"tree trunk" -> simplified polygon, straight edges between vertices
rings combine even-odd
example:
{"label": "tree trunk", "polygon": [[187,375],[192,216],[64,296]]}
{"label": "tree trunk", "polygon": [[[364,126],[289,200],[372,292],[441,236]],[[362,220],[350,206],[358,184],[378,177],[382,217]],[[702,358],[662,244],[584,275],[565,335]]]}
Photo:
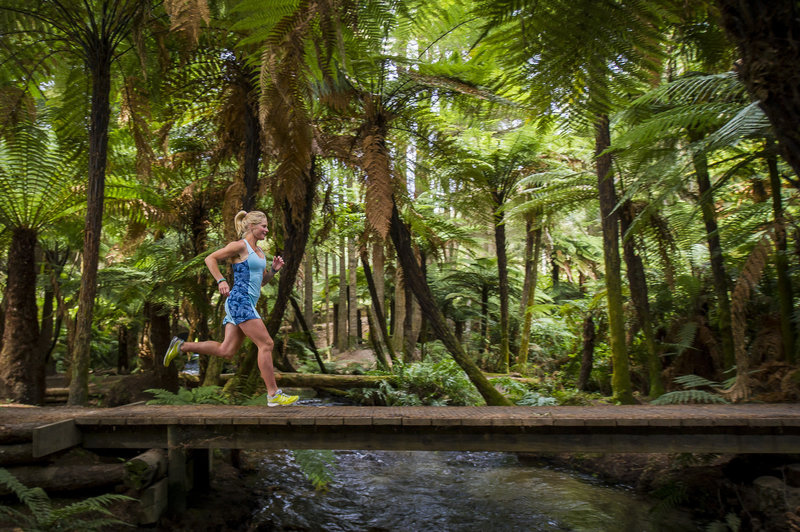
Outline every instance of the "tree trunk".
{"label": "tree trunk", "polygon": [[304,315],[306,327],[313,332],[314,329],[314,275],[313,260],[314,256],[310,249],[306,251],[304,265]]}
{"label": "tree trunk", "polygon": [[384,327],[386,323],[385,318],[386,314],[385,301],[385,259],[384,246],[383,242],[374,242],[372,248],[373,279],[375,291],[376,304],[380,307],[381,313],[384,317]]}
{"label": "tree trunk", "polygon": [[526,257],[526,264],[530,267],[529,274],[526,269],[526,278],[529,275],[526,298],[525,296],[526,305],[523,310],[524,319],[519,352],[518,357],[518,364],[523,371],[528,362],[530,339],[533,317],[533,308],[535,305],[535,298],[536,286],[538,279],[538,266],[541,249],[542,230],[541,226],[532,229],[532,225],[530,229],[533,234],[532,257]]}
{"label": "tree trunk", "polygon": [[[75,465],[49,466],[45,467],[37,466],[28,466],[9,468],[9,473],[13,474],[22,484],[41,488],[49,493],[96,489],[104,488],[110,490],[115,485],[123,483],[125,479],[125,467],[123,463],[114,463],[111,464]],[[3,485],[0,489],[0,495],[8,495],[13,492]]]}
{"label": "tree trunk", "polygon": [[172,364],[168,367],[164,367],[162,361],[172,337],[172,333],[170,325],[170,309],[161,303],[146,302],[144,306],[144,312],[149,324],[149,339],[152,356],[152,370],[154,374],[156,387],[177,393],[179,386],[176,366]]}
{"label": "tree trunk", "polygon": [[35,230],[25,228],[14,228],[12,234],[12,239],[8,259],[8,278],[6,292],[6,307],[2,349],[0,353],[0,397],[17,402],[31,404],[40,404],[44,401],[45,383],[45,363],[43,352],[38,349],[39,340],[38,311],[36,301],[36,269],[35,252],[37,237]]}
{"label": "tree trunk", "polygon": [[[245,125],[243,155],[243,180],[245,187],[244,196],[242,199],[242,209],[246,211],[255,210],[258,188],[258,178],[261,149],[260,135],[261,129],[258,114],[257,104],[253,104],[249,101],[245,107],[244,120]],[[248,82],[246,89],[246,93],[254,93],[253,89]]]}
{"label": "tree trunk", "polygon": [[339,249],[339,289],[337,310],[336,337],[337,339],[336,344],[337,350],[341,353],[347,351],[348,347],[347,304],[347,288],[348,278],[346,264],[346,249],[344,237],[341,235]]}
{"label": "tree trunk", "polygon": [[717,0],[724,28],[733,42],[737,45],[741,55],[739,73],[753,100],[757,101],[772,125],[783,156],[793,169],[796,175],[800,177],[800,129],[797,125],[800,121],[800,49],[796,44],[800,39],[800,7],[795,0]]}
{"label": "tree trunk", "polygon": [[299,304],[294,297],[290,297],[290,302],[297,317],[309,348],[312,352],[317,362],[320,369],[320,372],[324,374],[328,372],[320,356],[315,343],[313,333],[307,326],[307,322],[300,308]]}
{"label": "tree trunk", "polygon": [[395,275],[394,308],[392,324],[392,348],[394,352],[402,356],[404,346],[406,313],[406,298],[405,275],[399,259]]}
{"label": "tree trunk", "polygon": [[505,228],[504,213],[501,208],[505,202],[503,194],[493,193],[493,199],[495,210],[493,216],[498,273],[500,304],[500,354],[501,372],[508,373],[510,368],[509,339],[509,292]]}
{"label": "tree trunk", "polygon": [[623,251],[631,295],[639,320],[639,325],[643,333],[647,355],[647,363],[649,379],[649,396],[654,399],[660,396],[665,392],[662,376],[662,368],[656,343],[648,297],[648,290],[643,263],[635,249],[634,240],[628,232],[633,223],[632,204],[628,199],[619,210],[622,234],[626,237],[623,240]]}
{"label": "tree trunk", "polygon": [[591,374],[593,363],[593,358],[596,336],[595,326],[592,315],[588,314],[584,320],[583,325],[582,360],[578,380],[576,386],[580,391],[587,391],[587,387]]}
{"label": "tree trunk", "polygon": [[390,233],[397,253],[398,259],[402,264],[405,280],[411,288],[437,337],[441,340],[455,360],[464,371],[488,405],[511,405],[511,402],[492,386],[477,366],[468,356],[447,325],[446,321],[435,301],[422,270],[416,260],[408,227],[403,222],[400,218],[396,203],[393,197],[393,207],[390,228]]}
{"label": "tree trunk", "polygon": [[396,359],[394,352],[391,348],[391,344],[382,307],[380,304],[375,279],[370,268],[366,251],[362,251],[360,256],[365,276],[371,296],[372,302],[372,307],[376,321],[375,326],[378,330],[380,337],[373,338],[373,343],[378,345],[382,341],[384,346],[386,346],[389,352],[388,358],[381,348],[380,355],[378,360],[385,368],[390,369],[392,366],[392,361]]}
{"label": "tree trunk", "polygon": [[777,288],[780,312],[781,334],[784,358],[790,363],[794,362],[795,354],[795,336],[792,316],[794,307],[792,287],[788,264],[787,249],[786,222],[782,202],[780,177],[778,172],[777,161],[772,142],[768,142],[767,149],[767,160],[769,172],[774,220],[775,220],[775,264],[777,279]]}
{"label": "tree trunk", "polygon": [[74,406],[85,405],[88,401],[88,382],[93,311],[97,288],[97,277],[104,199],[105,175],[108,145],[108,131],[110,115],[111,64],[114,52],[107,36],[97,37],[91,51],[91,59],[88,65],[91,75],[92,86],[89,137],[89,158],[86,219],[84,228],[83,265],[72,357],[69,405]]}
{"label": "tree trunk", "polygon": [[[735,362],[734,348],[731,324],[732,319],[727,276],[725,269],[722,249],[716,217],[706,156],[702,151],[696,150],[692,156],[698,187],[699,201],[706,231],[706,238],[709,250],[713,285],[717,301],[717,312],[718,318],[717,325],[721,341],[722,355],[722,370],[726,370],[732,367]],[[690,132],[690,141],[695,142],[700,140],[701,136],[695,133]]]}
{"label": "tree trunk", "polygon": [[348,258],[348,277],[347,281],[348,293],[348,347],[351,348],[357,345],[360,334],[361,324],[358,318],[358,301],[357,272],[358,258],[356,248],[355,239],[351,236],[348,240],[347,252]]}
{"label": "tree trunk", "polygon": [[602,154],[610,145],[609,121],[607,116],[600,116],[595,124],[595,150],[599,200],[601,217],[608,310],[610,343],[613,364],[612,387],[614,399],[624,404],[633,404],[627,349],[625,340],[624,315],[622,300],[621,264],[619,252],[619,227],[616,209],[617,201],[611,164],[611,154]]}
{"label": "tree trunk", "polygon": [[325,330],[326,346],[331,346],[333,341],[331,337],[331,322],[333,318],[331,312],[330,291],[326,288],[330,286],[329,261],[330,254],[327,252],[323,252],[325,262],[324,267],[324,286],[326,287],[325,292],[325,310],[324,314],[325,318]]}

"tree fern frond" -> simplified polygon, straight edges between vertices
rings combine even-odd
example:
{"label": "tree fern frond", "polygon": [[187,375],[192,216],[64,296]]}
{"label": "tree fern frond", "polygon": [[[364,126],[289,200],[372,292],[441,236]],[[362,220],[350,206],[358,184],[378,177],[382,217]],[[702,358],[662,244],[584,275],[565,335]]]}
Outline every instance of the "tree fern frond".
{"label": "tree fern frond", "polygon": [[325,490],[332,480],[334,475],[332,467],[336,464],[337,460],[333,451],[325,450],[301,449],[303,450],[293,450],[292,453],[295,461],[303,473],[312,483],[317,490]]}
{"label": "tree fern frond", "polygon": [[654,405],[683,404],[728,404],[727,400],[717,394],[703,390],[689,389],[669,392],[662,395],[650,403]]}
{"label": "tree fern frond", "polygon": [[18,479],[5,468],[0,468],[0,483],[11,491],[37,518],[48,519],[51,514],[53,509],[50,500],[45,491],[38,487],[30,488],[21,483]]}
{"label": "tree fern frond", "polygon": [[704,139],[705,146],[705,150],[710,151],[729,146],[734,146],[741,138],[762,137],[769,136],[770,122],[757,102],[753,102],[742,109],[724,125]]}

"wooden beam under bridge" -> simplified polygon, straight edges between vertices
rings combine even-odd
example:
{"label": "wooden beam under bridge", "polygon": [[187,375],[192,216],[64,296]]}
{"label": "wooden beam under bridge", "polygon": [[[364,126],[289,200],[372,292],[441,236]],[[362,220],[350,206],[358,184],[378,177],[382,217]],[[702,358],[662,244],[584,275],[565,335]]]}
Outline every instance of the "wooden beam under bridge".
{"label": "wooden beam under bridge", "polygon": [[73,418],[84,447],[146,449],[179,445],[185,448],[304,449],[464,450],[468,451],[642,453],[684,452],[751,453],[800,453],[800,406],[793,404],[748,404],[744,405],[724,405],[549,407],[258,407],[200,405],[192,406],[152,406],[138,405],[93,411]]}

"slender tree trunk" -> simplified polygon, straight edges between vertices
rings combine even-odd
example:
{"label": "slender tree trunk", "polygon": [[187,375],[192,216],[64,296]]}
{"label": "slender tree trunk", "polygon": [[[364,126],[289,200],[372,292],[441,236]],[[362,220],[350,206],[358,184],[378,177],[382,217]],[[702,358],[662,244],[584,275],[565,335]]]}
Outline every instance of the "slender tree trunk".
{"label": "slender tree trunk", "polygon": [[347,252],[348,256],[348,278],[347,282],[348,292],[348,347],[352,348],[357,345],[360,334],[361,324],[358,318],[358,312],[359,304],[358,300],[357,273],[358,258],[356,250],[356,246],[354,238],[350,237],[348,240]]}
{"label": "slender tree trunk", "polygon": [[161,303],[151,302],[146,302],[144,306],[144,313],[149,325],[149,331],[148,335],[152,357],[152,369],[156,383],[156,387],[175,392],[179,389],[177,370],[174,364],[164,368],[162,360],[172,337],[170,323],[170,309]]}
{"label": "slender tree trunk", "polygon": [[[800,7],[795,0],[715,0],[721,14],[723,26],[740,51],[741,59],[738,71],[753,100],[757,101],[772,124],[782,155],[793,169],[796,175],[800,176],[800,115],[800,48],[796,45],[800,38]],[[796,180],[795,187],[800,186]]]}
{"label": "slender tree trunk", "polygon": [[528,297],[532,275],[532,271],[534,267],[533,260],[535,235],[534,226],[534,217],[533,213],[527,212],[525,215],[525,233],[526,237],[524,254],[523,258],[525,266],[524,271],[524,275],[523,288],[520,300],[520,305],[519,309],[520,315],[524,315],[528,305]]}
{"label": "slender tree trunk", "polygon": [[780,313],[781,333],[784,356],[789,363],[793,362],[795,357],[795,335],[792,317],[794,307],[792,287],[788,264],[787,249],[786,222],[782,202],[780,177],[778,171],[777,159],[772,141],[767,144],[767,158],[770,180],[773,214],[775,222],[775,244],[776,248],[775,257],[775,263],[777,278],[777,284]]}
{"label": "slender tree trunk", "polygon": [[8,278],[6,292],[6,307],[2,349],[0,353],[0,397],[17,402],[29,404],[41,404],[44,398],[45,386],[45,367],[42,352],[37,349],[39,336],[38,311],[36,301],[36,269],[35,252],[37,237],[35,230],[24,228],[14,228],[12,234],[12,239],[8,259]]}
{"label": "slender tree trunk", "polygon": [[421,268],[416,260],[412,245],[411,236],[407,227],[400,218],[396,203],[393,197],[393,207],[390,228],[390,233],[397,253],[398,259],[402,264],[405,280],[411,288],[420,304],[422,312],[426,315],[433,331],[442,342],[485,400],[488,405],[511,405],[510,401],[491,385],[475,363],[468,356],[447,325],[446,321],[434,299]]}
{"label": "slender tree trunk", "polygon": [[533,319],[533,308],[535,305],[535,298],[536,286],[538,278],[538,264],[541,251],[542,228],[539,226],[532,230],[533,250],[531,259],[526,257],[526,262],[530,267],[528,290],[526,297],[526,305],[523,310],[524,319],[519,352],[518,357],[518,364],[523,369],[528,362],[530,337]]}
{"label": "slender tree trunk", "polygon": [[360,256],[363,268],[372,300],[372,306],[376,322],[375,327],[380,334],[380,338],[373,338],[373,344],[379,344],[382,340],[389,352],[389,357],[387,359],[382,349],[380,353],[384,357],[379,357],[379,362],[386,368],[391,368],[393,359],[395,361],[395,355],[392,349],[389,335],[387,329],[382,307],[379,302],[379,298],[376,283],[369,264],[366,251],[362,251]]}
{"label": "slender tree trunk", "polygon": [[596,336],[595,326],[592,315],[588,314],[584,320],[583,325],[582,360],[578,380],[576,386],[579,390],[587,391],[587,387],[591,374],[593,363],[593,358]]}
{"label": "slender tree trunk", "polygon": [[654,399],[664,394],[664,386],[661,374],[662,368],[656,343],[648,297],[648,290],[643,263],[635,249],[634,240],[628,233],[633,221],[632,205],[628,199],[619,210],[622,234],[627,236],[623,240],[623,251],[631,295],[639,320],[639,324],[644,337],[647,354],[647,361],[649,380],[649,396]]}
{"label": "slender tree trunk", "polygon": [[308,249],[305,256],[304,269],[304,314],[306,326],[313,334],[314,326],[314,282],[313,253]]}
{"label": "slender tree trunk", "polygon": [[[372,248],[373,279],[374,283],[376,303],[380,309],[383,316],[386,317],[385,298],[385,261],[384,246],[383,242],[374,242]],[[384,329],[386,323],[384,319]]]}
{"label": "slender tree trunk", "polygon": [[504,214],[501,208],[504,203],[504,195],[494,192],[493,199],[495,210],[493,215],[499,284],[500,308],[500,360],[502,372],[508,373],[510,368],[509,329],[509,288],[506,245],[506,240]]}
{"label": "slender tree trunk", "polygon": [[[698,187],[699,201],[706,231],[706,238],[709,250],[713,285],[717,301],[717,324],[720,336],[723,355],[722,366],[723,371],[730,368],[735,364],[734,346],[732,332],[732,318],[727,275],[725,270],[723,254],[716,217],[706,156],[702,151],[696,150],[692,156]],[[700,140],[701,136],[690,132],[690,141],[695,142]]]}
{"label": "slender tree trunk", "polygon": [[394,352],[402,356],[405,333],[404,329],[406,318],[406,299],[405,276],[399,257],[395,275],[395,289],[392,335],[392,348]]}
{"label": "slender tree trunk", "polygon": [[328,372],[321,358],[317,349],[312,330],[308,328],[306,320],[300,308],[299,304],[294,297],[290,297],[291,304],[296,315],[299,319],[298,321],[308,344],[317,362],[320,369],[320,373],[327,374]]}
{"label": "slender tree trunk", "polygon": [[600,116],[595,124],[595,144],[596,165],[603,240],[605,271],[605,281],[607,292],[610,344],[613,364],[612,387],[614,399],[626,405],[633,402],[627,350],[625,339],[624,316],[622,300],[621,264],[619,250],[619,225],[616,210],[617,200],[611,166],[611,154],[602,154],[610,145],[610,134],[608,116]]}
{"label": "slender tree trunk", "polygon": [[346,250],[344,236],[341,235],[339,249],[339,289],[338,299],[336,333],[337,341],[336,345],[337,349],[340,353],[347,351],[348,347],[347,304],[347,288],[348,278],[346,264]]}
{"label": "slender tree trunk", "polygon": [[[333,341],[331,337],[331,322],[333,318],[331,313],[330,296],[330,292],[327,288],[325,291],[325,324],[326,346],[331,346]],[[330,287],[329,261],[330,255],[328,252],[324,252],[325,265],[324,278],[324,287]]]}
{"label": "slender tree trunk", "polygon": [[93,54],[88,65],[91,75],[92,86],[89,137],[89,159],[86,219],[84,229],[83,264],[74,342],[68,404],[72,406],[88,404],[88,381],[93,310],[97,288],[97,277],[104,199],[105,175],[108,145],[108,131],[110,116],[110,98],[111,64],[114,52],[108,38],[96,37],[92,49]]}
{"label": "slender tree trunk", "polygon": [[[242,209],[246,211],[255,210],[258,188],[258,177],[261,152],[260,134],[261,128],[258,116],[257,104],[252,104],[248,102],[244,116],[245,129],[244,133],[243,162],[243,180],[245,187],[244,197],[242,199]],[[248,92],[254,92],[252,87],[247,87]]]}

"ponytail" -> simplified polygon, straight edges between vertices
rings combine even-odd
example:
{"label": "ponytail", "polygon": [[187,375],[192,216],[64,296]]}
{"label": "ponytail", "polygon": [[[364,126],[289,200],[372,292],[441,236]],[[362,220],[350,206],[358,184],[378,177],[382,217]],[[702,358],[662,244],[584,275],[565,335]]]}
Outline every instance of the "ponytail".
{"label": "ponytail", "polygon": [[266,220],[266,215],[260,211],[252,211],[248,212],[241,210],[234,216],[234,226],[237,234],[241,239],[249,229],[251,225],[260,223]]}

